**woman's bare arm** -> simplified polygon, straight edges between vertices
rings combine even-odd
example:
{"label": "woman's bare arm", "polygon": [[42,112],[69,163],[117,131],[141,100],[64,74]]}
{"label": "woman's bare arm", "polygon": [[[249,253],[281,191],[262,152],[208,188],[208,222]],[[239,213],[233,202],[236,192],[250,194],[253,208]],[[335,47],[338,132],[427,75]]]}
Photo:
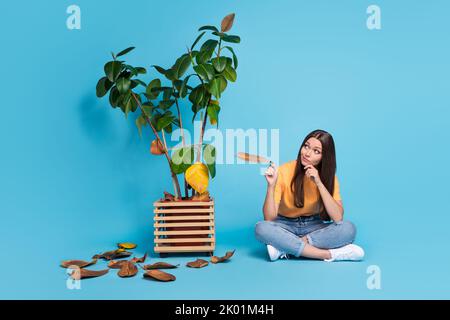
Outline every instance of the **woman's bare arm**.
{"label": "woman's bare arm", "polygon": [[267,188],[266,195],[263,207],[264,220],[269,221],[273,220],[277,217],[279,204],[275,203],[274,195],[276,183],[278,176],[277,168],[273,162],[270,167],[266,170],[265,175],[267,182]]}

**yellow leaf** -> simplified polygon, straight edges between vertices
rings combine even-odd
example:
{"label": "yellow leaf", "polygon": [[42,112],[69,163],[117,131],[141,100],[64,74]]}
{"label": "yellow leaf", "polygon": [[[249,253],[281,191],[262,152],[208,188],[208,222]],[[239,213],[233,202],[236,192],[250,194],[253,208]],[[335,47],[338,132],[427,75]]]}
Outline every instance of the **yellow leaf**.
{"label": "yellow leaf", "polygon": [[199,193],[203,193],[207,190],[209,179],[208,169],[206,165],[200,162],[197,162],[192,165],[186,170],[185,175],[186,180],[192,187],[195,190]]}
{"label": "yellow leaf", "polygon": [[133,249],[137,247],[137,245],[133,243],[127,242],[123,242],[125,243],[118,243],[117,245],[120,249],[118,250],[123,249]]}

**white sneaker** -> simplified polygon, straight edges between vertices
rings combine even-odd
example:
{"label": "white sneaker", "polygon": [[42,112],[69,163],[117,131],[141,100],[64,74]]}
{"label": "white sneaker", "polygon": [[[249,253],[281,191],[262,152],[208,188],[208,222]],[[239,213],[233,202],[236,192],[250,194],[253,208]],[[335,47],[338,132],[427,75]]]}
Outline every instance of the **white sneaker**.
{"label": "white sneaker", "polygon": [[363,259],[364,255],[364,250],[360,247],[354,244],[351,244],[335,249],[330,249],[331,258],[323,260],[329,262],[336,261],[348,260],[353,261],[359,261]]}
{"label": "white sneaker", "polygon": [[286,253],[280,251],[271,245],[266,245],[267,247],[268,254],[271,261],[276,261],[274,260],[285,258],[287,259],[288,257]]}

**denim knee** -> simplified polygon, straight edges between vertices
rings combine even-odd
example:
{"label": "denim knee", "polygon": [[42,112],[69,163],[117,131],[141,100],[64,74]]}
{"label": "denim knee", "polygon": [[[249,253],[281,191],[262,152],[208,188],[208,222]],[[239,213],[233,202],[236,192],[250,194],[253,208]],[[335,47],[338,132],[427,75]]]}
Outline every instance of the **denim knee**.
{"label": "denim knee", "polygon": [[344,221],[335,222],[336,226],[340,226],[338,227],[340,228],[342,233],[347,237],[348,237],[348,241],[349,243],[353,243],[355,239],[356,235],[356,226],[351,222],[346,220],[342,220]]}
{"label": "denim knee", "polygon": [[255,230],[255,238],[261,241],[265,238],[265,235],[267,235],[268,231],[272,226],[270,221],[260,221],[256,223]]}

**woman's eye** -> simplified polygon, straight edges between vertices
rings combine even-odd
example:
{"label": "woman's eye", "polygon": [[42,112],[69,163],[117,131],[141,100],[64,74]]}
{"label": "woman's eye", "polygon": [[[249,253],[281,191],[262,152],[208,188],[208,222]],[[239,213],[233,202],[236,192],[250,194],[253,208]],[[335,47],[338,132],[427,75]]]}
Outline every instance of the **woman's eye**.
{"label": "woman's eye", "polygon": [[307,145],[305,145],[305,149],[308,149],[310,147]]}

